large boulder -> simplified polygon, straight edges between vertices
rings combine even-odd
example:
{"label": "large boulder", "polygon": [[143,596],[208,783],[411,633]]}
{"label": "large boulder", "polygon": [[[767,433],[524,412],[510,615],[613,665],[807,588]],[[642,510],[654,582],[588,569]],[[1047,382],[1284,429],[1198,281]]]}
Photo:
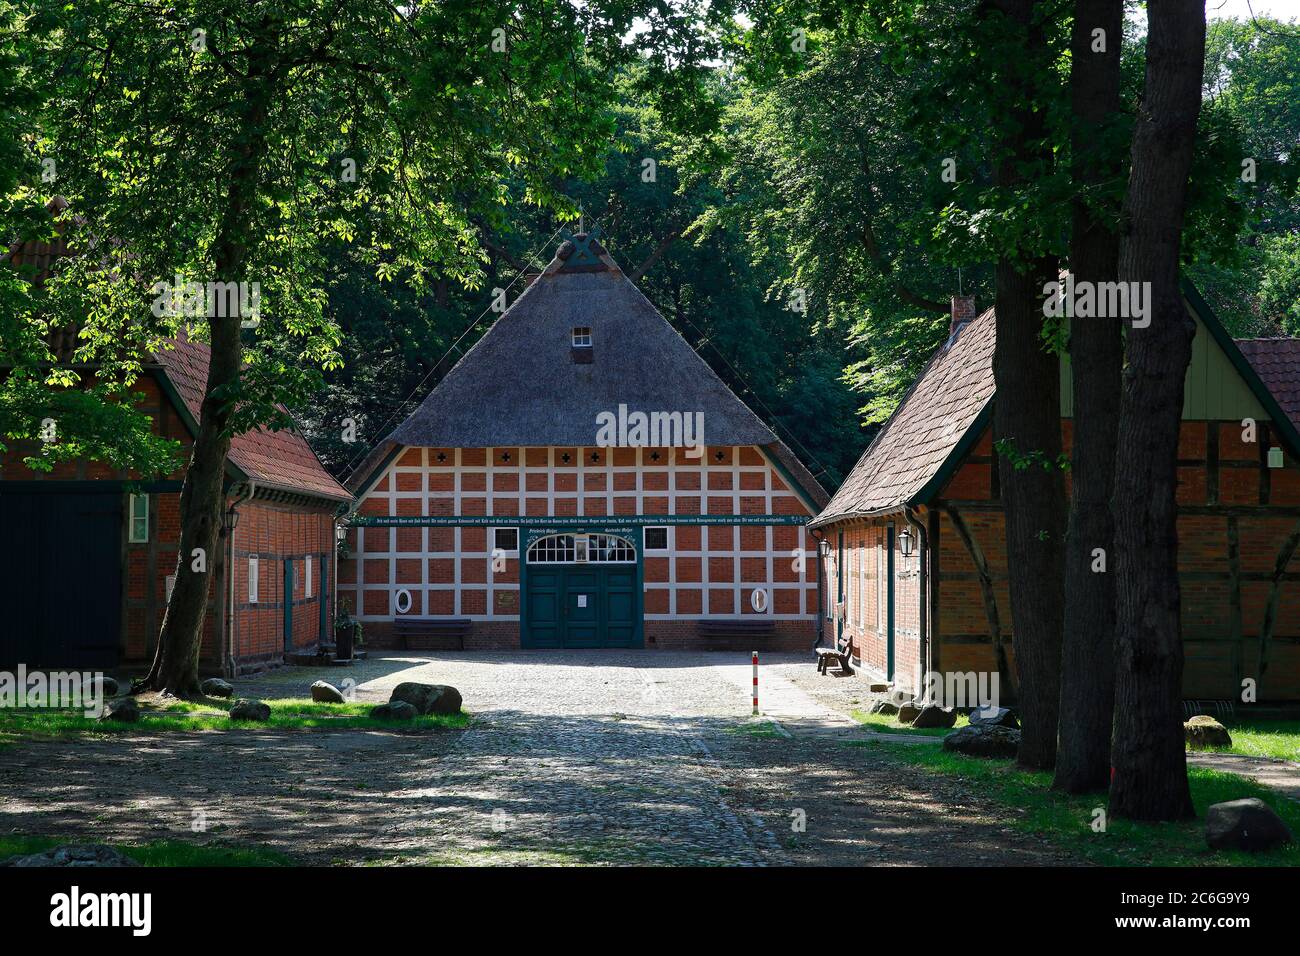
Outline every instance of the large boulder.
{"label": "large boulder", "polygon": [[1233,849],[1254,852],[1272,849],[1294,841],[1294,836],[1286,824],[1268,805],[1258,798],[1244,798],[1211,805],[1206,812],[1205,835],[1208,845],[1215,849]]}
{"label": "large boulder", "polygon": [[103,845],[66,845],[29,855],[13,856],[0,861],[0,867],[133,867],[141,865],[110,846]]}
{"label": "large boulder", "polygon": [[897,719],[900,724],[911,724],[921,712],[922,706],[914,702],[909,702],[898,705]]}
{"label": "large boulder", "polygon": [[911,723],[914,728],[950,728],[954,726],[957,715],[954,709],[942,707],[936,704],[926,704]]}
{"label": "large boulder", "polygon": [[1232,746],[1232,739],[1227,729],[1215,719],[1207,715],[1199,715],[1193,717],[1184,724],[1186,744],[1193,750],[1204,750],[1220,747],[1226,748]]}
{"label": "large boulder", "polygon": [[1020,741],[1020,730],[994,725],[971,725],[954,731],[943,738],[943,749],[971,756],[997,758],[1016,757]]}
{"label": "large boulder", "polygon": [[233,696],[233,686],[228,682],[220,678],[214,678],[205,679],[200,685],[200,689],[203,694],[210,697],[223,698],[229,698]]}
{"label": "large boulder", "polygon": [[346,699],[342,692],[332,684],[324,681],[316,681],[310,686],[311,698],[314,702],[336,703],[345,703]]}
{"label": "large boulder", "polygon": [[109,698],[118,696],[123,690],[117,681],[111,677],[99,675],[88,678],[82,683],[80,691],[83,701],[98,697],[105,700]]}
{"label": "large boulder", "polygon": [[138,721],[140,716],[140,708],[135,699],[128,697],[111,702],[105,708],[99,719],[103,721],[134,723]]}
{"label": "large boulder", "polygon": [[420,715],[439,714],[455,714],[460,711],[462,703],[461,693],[455,688],[447,685],[438,685],[413,682],[404,682],[395,687],[390,696],[390,702],[401,701],[412,705]]}
{"label": "large boulder", "polygon": [[269,721],[271,714],[271,708],[265,703],[260,701],[247,699],[235,700],[229,710],[230,719],[235,720],[262,722]]}
{"label": "large boulder", "polygon": [[393,700],[388,703],[372,708],[369,715],[372,720],[406,721],[413,720],[419,713],[414,705],[400,700]]}
{"label": "large boulder", "polygon": [[883,699],[875,702],[869,709],[869,713],[874,714],[880,714],[888,716],[896,715],[899,711],[899,707],[888,699]]}
{"label": "large boulder", "polygon": [[1001,727],[1015,729],[1019,727],[1018,718],[1009,708],[991,707],[982,709],[974,709],[968,714],[969,725],[974,726]]}

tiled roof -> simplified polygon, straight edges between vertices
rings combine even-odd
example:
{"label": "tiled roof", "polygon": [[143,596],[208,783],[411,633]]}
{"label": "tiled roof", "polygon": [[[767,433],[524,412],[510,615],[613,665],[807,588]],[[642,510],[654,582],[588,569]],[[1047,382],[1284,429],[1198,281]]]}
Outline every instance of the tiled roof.
{"label": "tiled roof", "polygon": [[1295,425],[1300,429],[1300,338],[1255,338],[1236,340],[1236,344],[1270,392]]}
{"label": "tiled roof", "polygon": [[[249,478],[260,485],[342,501],[351,499],[351,495],[327,472],[302,435],[295,428],[276,431],[260,428],[232,437],[228,460]],[[172,341],[174,347],[158,351],[155,357],[194,421],[198,420],[207,374],[210,350],[208,345],[180,338]]]}
{"label": "tiled roof", "polygon": [[816,527],[842,519],[897,510],[914,499],[947,460],[995,393],[992,363],[995,338],[994,312],[991,308],[960,329],[957,336],[938,351],[820,515],[810,525]]}

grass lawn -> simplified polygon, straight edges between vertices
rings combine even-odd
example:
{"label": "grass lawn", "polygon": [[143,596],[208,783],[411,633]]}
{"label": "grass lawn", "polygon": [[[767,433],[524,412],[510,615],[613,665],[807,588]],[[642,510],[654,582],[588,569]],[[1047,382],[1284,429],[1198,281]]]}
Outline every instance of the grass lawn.
{"label": "grass lawn", "polygon": [[[242,848],[203,846],[176,841],[155,841],[145,844],[111,844],[114,848],[142,865],[162,867],[219,867],[286,866],[294,864],[290,858],[273,850],[257,847]],[[69,843],[84,844],[92,841],[63,839],[48,837],[26,837],[0,834],[0,860],[17,855],[28,855]]]}
{"label": "grass lawn", "polygon": [[[1300,721],[1250,720],[1223,721],[1233,739],[1232,748],[1212,748],[1214,751],[1300,762]],[[949,733],[948,729],[917,729],[898,723],[895,717],[855,710],[850,713],[854,720],[874,731],[886,733],[923,735],[941,737]],[[954,729],[968,725],[967,716],[959,715]]]}
{"label": "grass lawn", "polygon": [[1233,740],[1232,748],[1213,748],[1222,752],[1289,760],[1300,763],[1300,721],[1236,720],[1224,722]]}
{"label": "grass lawn", "polygon": [[1070,796],[1050,791],[1051,773],[1019,770],[1009,761],[970,758],[934,748],[894,744],[882,741],[859,741],[845,746],[869,747],[891,759],[960,779],[987,802],[1005,808],[1007,824],[1018,830],[1041,836],[1092,863],[1111,866],[1142,865],[1190,866],[1203,865],[1247,865],[1300,866],[1300,844],[1261,854],[1211,850],[1203,840],[1204,812],[1210,804],[1245,797],[1259,797],[1272,806],[1296,833],[1300,833],[1300,805],[1237,775],[1189,767],[1189,780],[1198,818],[1190,822],[1150,824],[1110,819],[1105,833],[1092,832],[1094,809],[1106,806],[1105,794]]}
{"label": "grass lawn", "polygon": [[896,717],[879,714],[872,714],[855,709],[850,715],[854,720],[877,732],[899,734],[931,736],[941,737],[960,727],[967,726],[969,722],[967,716],[959,714],[953,728],[914,728],[908,725],[898,723]]}
{"label": "grass lawn", "polygon": [[350,702],[341,704],[319,703],[306,698],[276,699],[265,701],[271,709],[271,718],[265,722],[232,721],[226,712],[227,702],[217,699],[202,701],[155,701],[143,696],[139,701],[142,715],[137,723],[100,722],[87,718],[82,710],[21,708],[0,710],[0,745],[31,737],[105,736],[119,734],[267,728],[282,729],[367,729],[422,730],[452,729],[466,726],[470,718],[464,714],[419,716],[410,721],[387,721],[372,719],[368,715],[375,703]]}

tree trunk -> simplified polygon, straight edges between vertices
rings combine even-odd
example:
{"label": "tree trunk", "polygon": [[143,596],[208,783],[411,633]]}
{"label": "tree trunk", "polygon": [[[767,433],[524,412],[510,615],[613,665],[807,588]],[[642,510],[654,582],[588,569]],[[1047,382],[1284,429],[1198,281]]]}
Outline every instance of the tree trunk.
{"label": "tree trunk", "polygon": [[[1027,265],[1003,259],[996,265],[996,341],[993,362],[995,383],[994,434],[1002,450],[997,460],[1005,514],[1014,649],[1022,729],[1019,763],[1030,768],[1050,768],[1054,763],[1060,688],[1060,660],[1063,620],[1065,500],[1058,464],[1060,453],[1060,360],[1042,342],[1044,284],[1057,278],[1055,259],[1038,257]],[[994,174],[997,187],[1008,192],[1025,184],[1028,169],[1050,167],[1051,155],[1046,139],[1042,111],[1034,109],[1036,70],[1016,70],[1002,96],[1012,107]],[[1024,62],[1044,62],[1046,46],[1031,0],[1004,0],[996,6],[1025,32]],[[1034,457],[1029,467],[1015,467],[1020,456]],[[1017,55],[1004,46],[997,55]]]}
{"label": "tree trunk", "polygon": [[[1053,261],[1044,261],[1023,274],[1005,260],[997,265],[994,430],[999,443],[1009,443],[1013,453],[999,453],[998,464],[1005,516],[1014,648],[1022,729],[1019,763],[1032,768],[1049,769],[1054,763],[1060,688],[1060,663],[1063,616],[1063,542],[1065,526],[1064,492],[1057,462],[1060,452],[1060,376],[1058,356],[1046,350],[1040,338],[1042,286],[1055,272]],[[1037,462],[1017,468],[1014,457],[1033,454]]]}
{"label": "tree trunk", "polygon": [[[180,502],[180,544],[172,596],[166,611],[151,671],[135,688],[165,691],[185,698],[200,695],[198,664],[213,569],[216,565],[222,514],[225,505],[224,474],[230,443],[229,424],[232,411],[228,391],[238,385],[242,365],[241,316],[210,316],[210,360],[198,428],[182,487]],[[243,281],[261,164],[266,142],[264,129],[272,96],[271,85],[255,59],[250,66],[246,112],[240,144],[232,159],[224,206],[213,249],[213,280],[219,282]],[[195,570],[195,560],[202,553],[201,569]]]}
{"label": "tree trunk", "polygon": [[1114,499],[1117,590],[1116,700],[1110,809],[1113,816],[1146,820],[1174,820],[1194,816],[1188,785],[1180,709],[1183,657],[1180,622],[1176,516],[1177,451],[1186,373],[1195,327],[1183,304],[1179,286],[1179,256],[1187,183],[1199,114],[1206,26],[1203,2],[1166,0],[1149,6],[1145,90],[1136,122],[1119,273],[1121,282],[1149,283],[1150,326],[1130,329],[1119,425]]}
{"label": "tree trunk", "polygon": [[[1074,794],[1108,787],[1114,691],[1114,634],[1115,610],[1114,527],[1109,505],[1113,489],[1123,353],[1120,319],[1112,315],[1072,318],[1070,332],[1073,405],[1073,436],[1070,508],[1066,541],[1065,621],[1061,671],[1061,698],[1055,788]],[[1072,215],[1070,270],[1075,283],[1115,282],[1118,270],[1118,209],[1089,207],[1086,197],[1104,189],[1120,172],[1118,157],[1104,153],[1106,125],[1120,110],[1120,60],[1123,0],[1076,0],[1071,43],[1072,175],[1076,197]],[[1104,51],[1095,51],[1097,29],[1103,30]],[[1098,549],[1105,570],[1094,570]]]}

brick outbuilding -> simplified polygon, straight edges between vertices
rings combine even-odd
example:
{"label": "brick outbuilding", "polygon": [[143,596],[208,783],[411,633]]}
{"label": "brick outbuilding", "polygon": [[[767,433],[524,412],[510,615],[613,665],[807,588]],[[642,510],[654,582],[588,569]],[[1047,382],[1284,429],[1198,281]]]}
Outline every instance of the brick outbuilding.
{"label": "brick outbuilding", "polygon": [[[49,475],[30,470],[21,461],[31,450],[17,444],[0,459],[0,602],[7,619],[0,631],[0,667],[145,668],[151,660],[176,570],[180,530],[179,501],[184,465],[166,477],[149,479],[83,459],[59,465]],[[300,432],[258,429],[232,438],[225,481],[227,518],[212,565],[212,583],[201,648],[201,671],[231,675],[280,662],[291,652],[308,652],[333,638],[336,517],[344,511],[352,496],[327,473]],[[154,353],[131,390],[145,395],[141,408],[152,418],[154,433],[192,444],[208,369],[209,346],[180,338]],[[12,264],[35,267],[38,283],[66,250],[61,240],[53,244],[26,244],[10,251]],[[55,355],[67,355],[71,344],[55,334]]]}
{"label": "brick outbuilding", "polygon": [[[825,626],[841,646],[848,644],[864,675],[914,693],[927,675],[997,675],[1004,698],[1016,689],[1004,524],[992,428],[994,311],[975,316],[967,303],[955,298],[950,334],[828,505],[809,525],[819,537],[826,585]],[[1185,287],[1185,303],[1197,326],[1187,378],[1179,454],[1179,568],[1185,653],[1184,696],[1189,699],[1241,701],[1244,681],[1253,681],[1259,702],[1300,699],[1300,348],[1288,339],[1234,341],[1191,285]],[[1068,453],[1073,432],[1068,358],[1062,362],[1062,437]]]}

